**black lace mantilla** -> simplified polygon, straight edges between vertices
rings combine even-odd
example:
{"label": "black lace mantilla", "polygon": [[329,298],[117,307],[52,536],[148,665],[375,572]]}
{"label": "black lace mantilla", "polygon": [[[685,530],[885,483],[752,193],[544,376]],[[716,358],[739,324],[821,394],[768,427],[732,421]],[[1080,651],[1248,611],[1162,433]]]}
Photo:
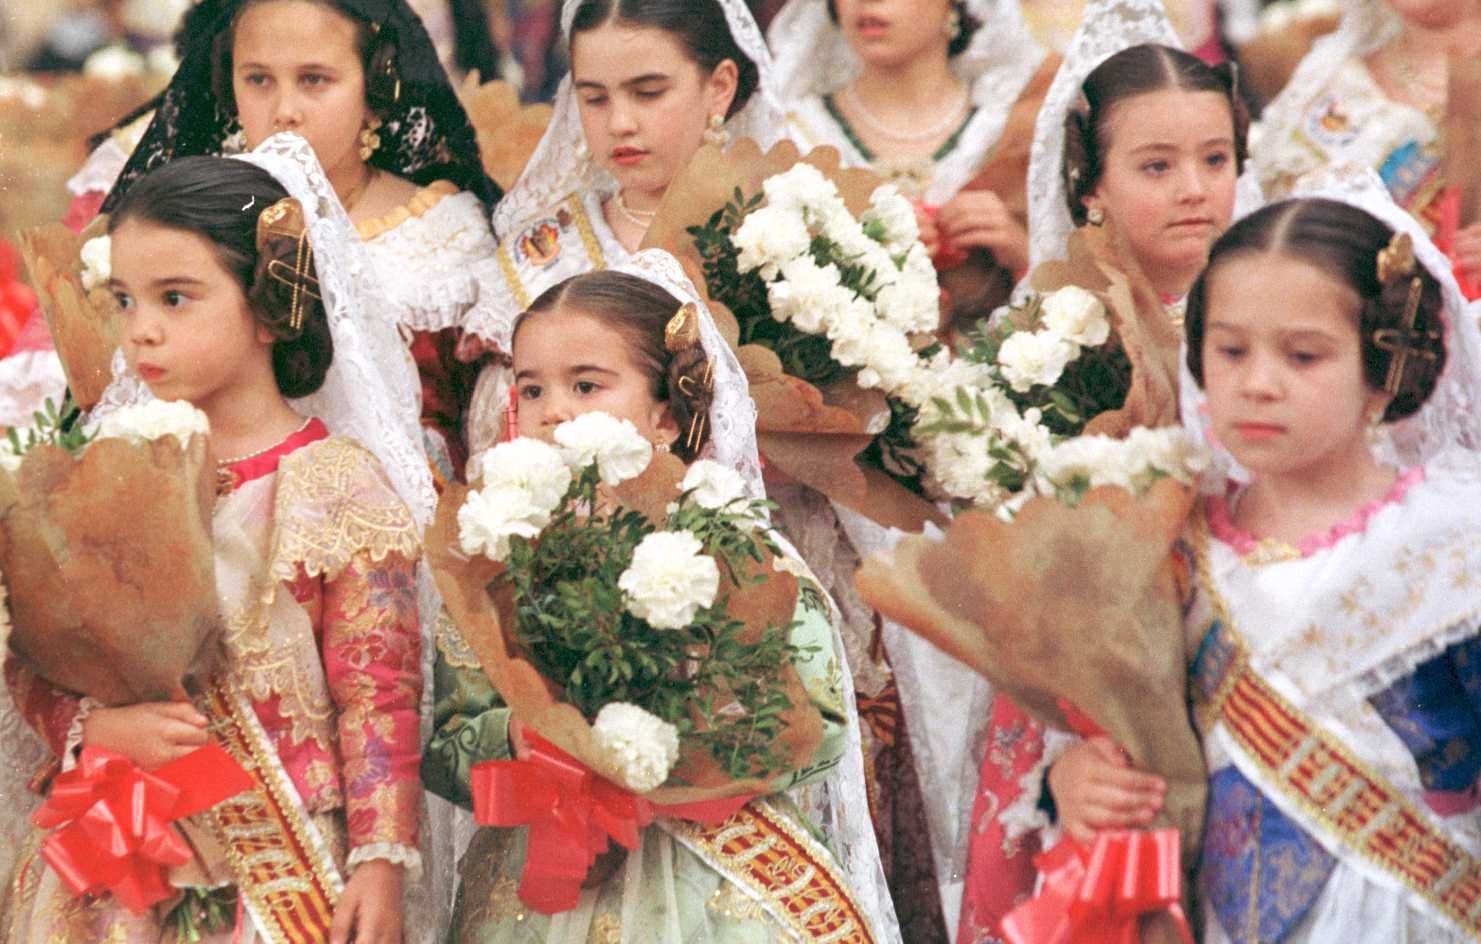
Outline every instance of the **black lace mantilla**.
{"label": "black lace mantilla", "polygon": [[[437,57],[435,49],[422,24],[404,0],[335,0],[336,5],[379,27],[396,46],[395,69],[400,81],[400,96],[378,132],[382,143],[368,163],[422,185],[445,179],[479,196],[491,209],[503,193],[484,172],[475,133]],[[137,179],[176,157],[219,153],[237,127],[236,118],[218,102],[211,87],[214,38],[228,28],[247,0],[201,0],[189,13],[176,42],[181,63],[168,88],[157,98],[155,116],[103,204],[101,212],[108,212]]]}

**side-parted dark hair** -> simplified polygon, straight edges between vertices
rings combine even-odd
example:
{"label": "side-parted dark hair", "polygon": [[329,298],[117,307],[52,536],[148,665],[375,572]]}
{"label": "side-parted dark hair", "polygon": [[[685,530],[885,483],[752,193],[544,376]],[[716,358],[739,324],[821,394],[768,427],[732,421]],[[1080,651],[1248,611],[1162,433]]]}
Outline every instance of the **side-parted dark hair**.
{"label": "side-parted dark hair", "polygon": [[[334,11],[355,25],[355,43],[364,73],[366,103],[380,118],[386,118],[397,101],[397,53],[394,30],[370,22],[348,5],[337,0],[307,0]],[[214,41],[211,81],[212,91],[220,107],[233,114],[236,109],[233,88],[233,50],[235,30],[242,18],[250,9],[273,0],[244,0],[227,28],[217,35]]]}
{"label": "side-parted dark hair", "polygon": [[1366,384],[1374,390],[1383,390],[1394,353],[1376,342],[1375,335],[1383,329],[1400,329],[1413,277],[1421,279],[1421,294],[1414,325],[1415,332],[1434,335],[1423,346],[1434,358],[1409,356],[1397,392],[1385,410],[1383,421],[1395,421],[1414,414],[1431,395],[1445,365],[1443,296],[1439,282],[1416,260],[1413,276],[1391,279],[1386,285],[1379,281],[1378,256],[1393,240],[1394,229],[1362,209],[1337,201],[1304,197],[1269,205],[1232,225],[1213,245],[1207,267],[1194,284],[1189,297],[1185,324],[1188,348],[1187,363],[1194,378],[1202,386],[1208,281],[1223,262],[1244,256],[1274,252],[1310,264],[1354,291],[1360,300],[1357,321]]}
{"label": "side-parted dark hair", "polygon": [[[671,450],[687,463],[697,458],[709,436],[709,422],[701,423],[704,433],[691,449],[684,436],[695,416],[708,415],[713,395],[705,380],[707,357],[699,344],[674,354],[666,348],[665,329],[683,305],[659,285],[631,274],[603,270],[577,275],[544,291],[520,317],[515,326],[515,335],[528,319],[558,308],[572,309],[602,320],[622,335],[635,362],[644,370],[654,399],[668,406],[681,434]],[[692,379],[688,386],[681,383],[685,377]],[[685,387],[696,392],[691,396],[684,392]]]}
{"label": "side-parted dark hair", "polygon": [[736,64],[738,72],[737,89],[726,116],[730,118],[746,105],[759,83],[759,68],[741,49],[733,36],[719,0],[584,0],[575,13],[571,30],[572,44],[577,34],[593,30],[610,21],[629,26],[657,28],[673,36],[693,62],[707,75],[728,58]]}
{"label": "side-parted dark hair", "polygon": [[293,287],[268,273],[270,264],[276,261],[292,272],[296,261],[298,241],[284,237],[272,237],[259,253],[256,247],[259,214],[289,194],[269,172],[240,159],[194,155],[177,159],[146,175],[123,195],[108,222],[110,235],[126,221],[134,220],[195,234],[211,241],[221,266],[241,287],[253,317],[276,338],[271,351],[275,379],[282,395],[292,398],[306,396],[321,388],[333,356],[333,342],[322,302],[308,299],[300,331],[290,328]]}
{"label": "side-parted dark hair", "polygon": [[1087,211],[1083,201],[1095,188],[1103,175],[1115,105],[1138,95],[1168,89],[1192,92],[1218,92],[1229,101],[1232,115],[1236,173],[1242,173],[1247,154],[1247,136],[1250,120],[1249,111],[1237,87],[1237,67],[1230,64],[1211,67],[1197,57],[1176,48],[1155,44],[1142,44],[1125,49],[1107,58],[1088,75],[1081,86],[1084,101],[1066,115],[1065,126],[1063,173],[1070,214],[1077,226],[1085,224]]}
{"label": "side-parted dark hair", "polygon": [[[959,15],[960,29],[948,44],[948,57],[954,57],[965,51],[969,46],[977,30],[984,24],[968,10],[963,0],[951,0],[950,7]],[[827,8],[831,21],[836,24],[838,23],[836,0],[827,0]]]}

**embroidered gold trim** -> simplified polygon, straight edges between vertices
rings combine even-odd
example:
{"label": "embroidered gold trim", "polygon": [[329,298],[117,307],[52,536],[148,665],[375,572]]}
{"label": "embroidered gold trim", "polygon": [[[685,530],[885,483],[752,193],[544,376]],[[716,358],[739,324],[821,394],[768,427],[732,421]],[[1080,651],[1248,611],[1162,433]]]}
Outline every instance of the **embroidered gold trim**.
{"label": "embroidered gold trim", "polygon": [[763,800],[750,803],[721,824],[706,827],[689,821],[664,821],[664,828],[716,869],[798,939],[833,944],[875,944],[869,926],[835,868],[830,854],[813,838]]}
{"label": "embroidered gold trim", "polygon": [[1303,821],[1315,824],[1349,851],[1393,876],[1408,890],[1472,935],[1481,935],[1481,862],[1436,829],[1410,798],[1364,762],[1261,678],[1249,665],[1248,650],[1212,580],[1209,566],[1207,525],[1200,517],[1195,524],[1194,542],[1201,588],[1234,651],[1210,699],[1195,706],[1200,728],[1206,732],[1221,722],[1245,755],[1258,766],[1262,774],[1304,813]]}
{"label": "embroidered gold trim", "polygon": [[274,506],[275,528],[271,573],[275,580],[295,580],[299,564],[310,577],[336,578],[356,553],[367,551],[375,562],[394,552],[415,561],[421,550],[412,513],[386,480],[374,456],[358,443],[342,437],[331,437],[305,447],[284,458],[280,465]]}
{"label": "embroidered gold trim", "polygon": [[419,189],[405,205],[398,207],[379,217],[356,224],[357,235],[364,242],[369,242],[394,229],[413,217],[421,217],[441,203],[443,199],[461,191],[452,181],[440,180]]}
{"label": "embroidered gold trim", "polygon": [[588,257],[596,270],[604,270],[609,267],[587,211],[578,193],[569,200],[572,215]]}
{"label": "embroidered gold trim", "polygon": [[205,707],[213,735],[255,780],[255,788],[219,804],[205,814],[226,850],[244,904],[274,944],[317,944],[327,939],[342,881],[326,845],[308,819],[290,783],[246,705],[218,680],[206,688]]}
{"label": "embroidered gold trim", "polygon": [[520,310],[523,311],[528,308],[532,300],[523,282],[520,278],[509,248],[510,242],[506,240],[497,249],[495,255],[502,273]]}

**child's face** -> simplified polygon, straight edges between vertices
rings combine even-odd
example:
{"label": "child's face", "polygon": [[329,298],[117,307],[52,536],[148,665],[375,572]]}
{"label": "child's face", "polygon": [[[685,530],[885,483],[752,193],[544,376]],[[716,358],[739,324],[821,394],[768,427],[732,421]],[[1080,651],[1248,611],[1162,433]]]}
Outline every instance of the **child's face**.
{"label": "child's face", "polygon": [[600,411],[632,422],[646,439],[654,443],[671,443],[677,438],[677,427],[668,407],[654,398],[650,380],[631,352],[628,339],[598,318],[574,309],[559,307],[524,319],[516,331],[513,354],[518,407],[518,426],[521,434],[550,441],[556,426],[585,412]]}
{"label": "child's face", "polygon": [[136,220],[126,220],[112,233],[110,286],[122,308],[122,345],[126,360],[160,400],[186,400],[211,415],[213,404],[252,371],[270,367],[271,336],[255,321],[237,280],[220,265],[213,244],[201,235]]}
{"label": "child's face", "polygon": [[1207,258],[1212,241],[1228,226],[1233,212],[1236,175],[1232,114],[1226,97],[1216,92],[1186,92],[1174,88],[1140,94],[1117,103],[1108,117],[1109,136],[1101,179],[1085,202],[1088,207],[1099,207],[1128,239],[1140,265],[1159,288],[1182,282],[1176,293],[1186,292]]}
{"label": "child's face", "polygon": [[291,129],[306,138],[330,177],[359,162],[359,134],[370,115],[366,102],[364,69],[356,45],[356,26],[348,18],[325,6],[305,0],[275,0],[248,8],[235,27],[232,56],[232,81],[238,116],[250,148],[278,132]]}
{"label": "child's face", "polygon": [[585,140],[591,157],[614,176],[624,191],[660,196],[701,144],[711,114],[724,115],[736,91],[735,66],[726,60],[709,76],[687,56],[679,41],[661,29],[607,23],[593,30],[577,34],[572,45],[572,76]]}
{"label": "child's face", "polygon": [[1235,458],[1255,475],[1278,476],[1306,475],[1345,468],[1366,449],[1367,418],[1386,405],[1386,395],[1369,387],[1364,378],[1362,348],[1357,328],[1358,297],[1350,288],[1306,262],[1279,253],[1250,253],[1227,258],[1208,275],[1203,352],[1204,383],[1214,433]]}

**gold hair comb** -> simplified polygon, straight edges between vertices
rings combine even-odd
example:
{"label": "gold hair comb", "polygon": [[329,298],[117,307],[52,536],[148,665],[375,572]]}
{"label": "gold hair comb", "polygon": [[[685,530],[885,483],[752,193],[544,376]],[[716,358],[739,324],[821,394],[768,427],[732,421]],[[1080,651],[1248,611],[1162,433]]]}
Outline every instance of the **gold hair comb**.
{"label": "gold hair comb", "polygon": [[257,220],[256,247],[260,253],[270,239],[279,237],[295,240],[296,248],[292,266],[280,259],[269,260],[267,275],[292,288],[289,324],[290,330],[296,334],[302,330],[305,308],[309,300],[321,300],[318,281],[314,274],[312,249],[310,245],[302,205],[292,197],[285,197],[263,211]]}
{"label": "gold hair comb", "polygon": [[[713,362],[707,360],[702,378],[697,382],[692,376],[684,376],[680,378],[677,385],[681,394],[692,402],[699,399],[702,392],[706,397],[713,392],[714,381],[713,374]],[[696,450],[702,441],[708,419],[708,409],[695,411],[692,415],[685,439],[686,447],[691,453]]]}
{"label": "gold hair comb", "polygon": [[1392,354],[1384,389],[1392,398],[1402,390],[1403,378],[1411,357],[1432,361],[1438,357],[1429,345],[1442,339],[1435,330],[1416,330],[1415,324],[1422,295],[1423,283],[1416,273],[1417,265],[1411,237],[1406,233],[1396,233],[1388,245],[1377,255],[1377,276],[1384,287],[1402,278],[1411,278],[1399,327],[1374,330],[1372,337],[1375,346]]}
{"label": "gold hair comb", "polygon": [[665,349],[671,353],[678,353],[689,349],[700,343],[699,315],[698,308],[692,302],[682,306],[665,326]]}

